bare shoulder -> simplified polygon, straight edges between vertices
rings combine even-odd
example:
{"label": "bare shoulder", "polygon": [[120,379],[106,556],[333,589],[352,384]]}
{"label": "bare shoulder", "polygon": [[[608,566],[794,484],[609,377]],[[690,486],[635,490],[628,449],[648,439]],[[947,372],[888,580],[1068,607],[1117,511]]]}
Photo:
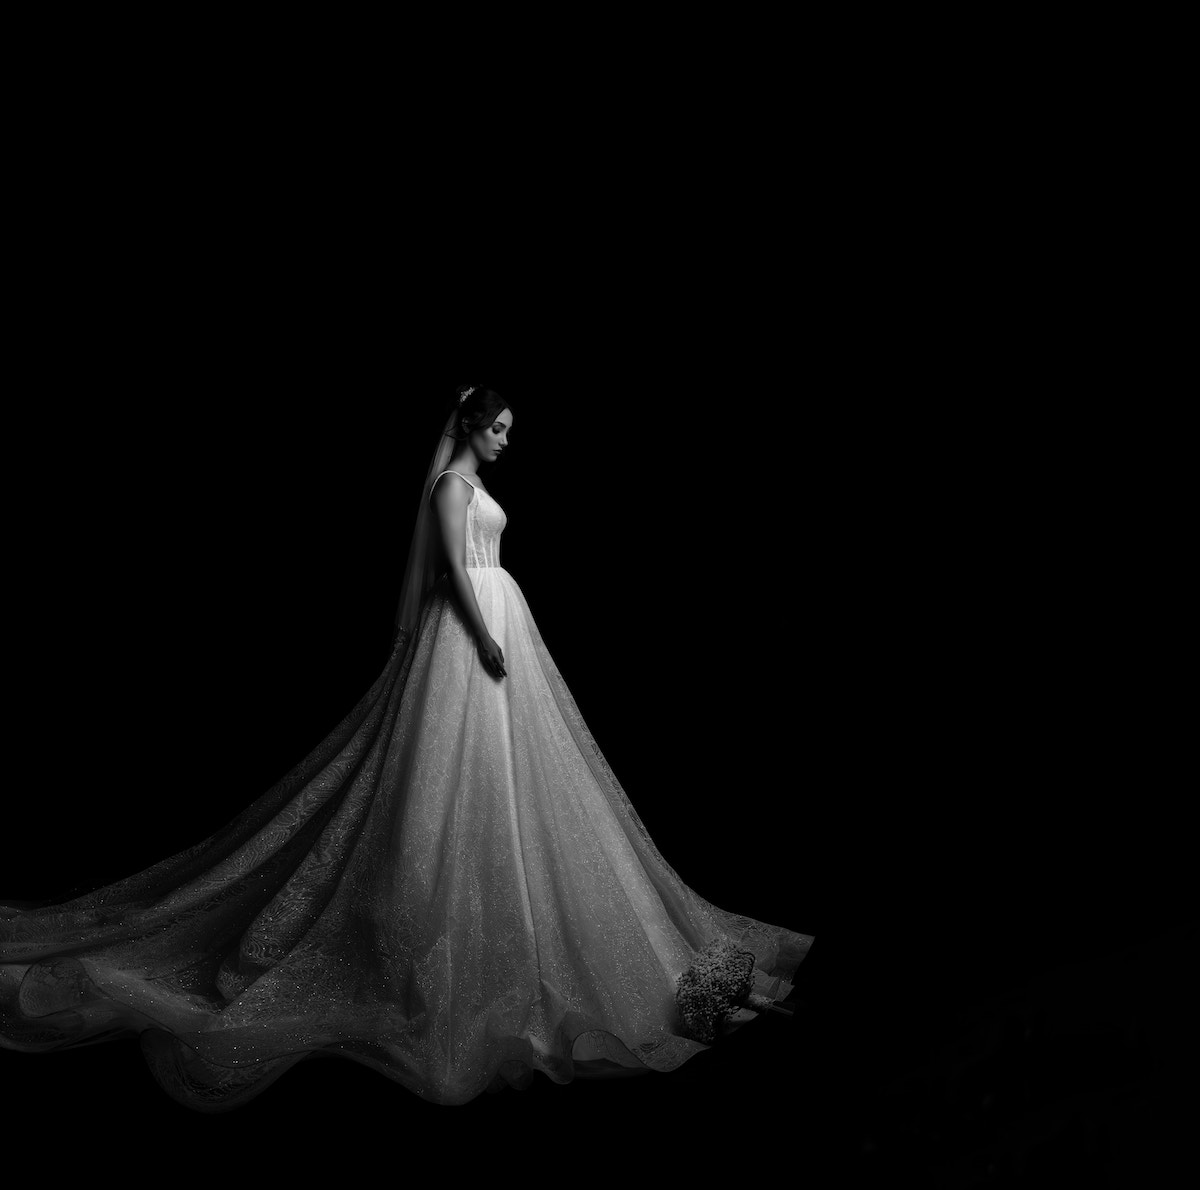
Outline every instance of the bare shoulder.
{"label": "bare shoulder", "polygon": [[445,472],[434,480],[430,496],[431,501],[440,508],[459,509],[470,503],[474,489],[469,482],[455,472]]}

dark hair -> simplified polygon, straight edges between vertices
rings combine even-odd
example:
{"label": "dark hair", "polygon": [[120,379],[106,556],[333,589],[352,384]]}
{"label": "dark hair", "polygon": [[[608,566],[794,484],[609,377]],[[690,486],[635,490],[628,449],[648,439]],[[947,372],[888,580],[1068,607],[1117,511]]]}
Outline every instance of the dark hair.
{"label": "dark hair", "polygon": [[[458,441],[464,441],[472,432],[489,425],[504,408],[512,409],[512,405],[503,400],[495,391],[482,386],[461,385],[457,390],[456,403],[458,414],[454,429],[449,435]],[[464,433],[461,422],[466,418],[467,427]],[[462,395],[469,392],[464,401]]]}

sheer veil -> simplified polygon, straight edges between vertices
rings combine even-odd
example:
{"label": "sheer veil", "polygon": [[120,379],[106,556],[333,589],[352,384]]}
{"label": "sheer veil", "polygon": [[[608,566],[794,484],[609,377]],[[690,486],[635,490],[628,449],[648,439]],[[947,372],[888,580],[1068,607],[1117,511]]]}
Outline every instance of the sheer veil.
{"label": "sheer veil", "polygon": [[393,633],[398,647],[405,647],[415,632],[424,599],[437,581],[438,543],[434,513],[429,501],[434,480],[446,468],[458,442],[453,434],[458,420],[460,403],[456,402],[455,407],[448,415],[429,465],[422,488],[420,505],[417,511],[406,568],[401,586]]}

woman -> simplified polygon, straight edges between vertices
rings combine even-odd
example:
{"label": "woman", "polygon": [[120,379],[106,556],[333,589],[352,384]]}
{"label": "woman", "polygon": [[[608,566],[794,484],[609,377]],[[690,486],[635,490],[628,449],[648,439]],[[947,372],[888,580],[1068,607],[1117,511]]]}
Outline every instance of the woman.
{"label": "woman", "polygon": [[694,1011],[716,956],[745,966],[735,1026],[786,997],[812,937],[717,909],[688,888],[660,855],[593,739],[539,634],[522,591],[499,561],[505,514],[478,475],[508,447],[513,409],[490,389],[460,389],[426,475],[398,608],[395,648],[380,677],[344,721],[281,781],[212,837],[127,879],[59,905],[0,905],[0,1043],[22,1050],[55,1049],[135,1031],[157,1079],[182,1103],[204,1110],[225,1110],[249,1099],[300,1058],[335,1053],[367,1064],[433,1103],[462,1104],[485,1090],[526,1086],[538,1069],[554,1081],[673,1069],[714,1040]]}

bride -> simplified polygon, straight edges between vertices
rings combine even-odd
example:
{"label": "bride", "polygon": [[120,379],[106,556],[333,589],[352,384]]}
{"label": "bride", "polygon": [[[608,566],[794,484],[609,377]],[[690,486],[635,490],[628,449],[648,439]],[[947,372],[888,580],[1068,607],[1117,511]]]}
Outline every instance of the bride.
{"label": "bride", "polygon": [[[280,781],[213,835],[139,873],[65,902],[0,904],[0,1045],[35,1053],[136,1033],[156,1079],[175,1099],[200,1110],[228,1110],[255,1096],[298,1060],[317,1054],[340,1055],[370,1066],[430,1102],[461,1105],[487,1090],[527,1086],[538,1070],[554,1081],[674,1070],[725,1031],[784,1001],[813,937],[717,908],[684,884],[661,855],[599,749],[539,634],[523,592],[500,561],[506,515],[479,475],[508,448],[514,409],[490,389],[460,388],[426,473],[400,594],[394,648],[381,674],[346,718]],[[719,1000],[734,982],[739,998]]]}

